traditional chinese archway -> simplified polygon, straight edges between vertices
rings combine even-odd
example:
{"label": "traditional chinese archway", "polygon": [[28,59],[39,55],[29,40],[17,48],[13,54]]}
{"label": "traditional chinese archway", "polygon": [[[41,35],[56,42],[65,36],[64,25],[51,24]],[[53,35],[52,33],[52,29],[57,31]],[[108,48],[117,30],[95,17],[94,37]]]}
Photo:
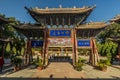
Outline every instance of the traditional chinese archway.
{"label": "traditional chinese archway", "polygon": [[[104,22],[92,22],[84,24],[85,21],[95,7],[96,6],[91,6],[93,7],[73,8],[61,8],[63,7],[57,8],[48,8],[44,9],[38,8],[30,8],[25,7],[29,13],[40,25],[32,24],[23,24],[16,27],[13,28],[15,28],[19,31],[23,33],[28,39],[29,41],[31,40],[35,40],[36,36],[38,38],[42,37],[43,43],[42,49],[43,49],[42,56],[44,59],[44,64],[48,65],[50,55],[59,56],[59,57],[66,56],[70,57],[70,59],[72,59],[73,66],[78,60],[78,49],[81,48],[89,48],[91,52],[90,57],[90,62],[92,65],[96,65],[96,63],[98,60],[98,53],[96,45],[95,36],[108,25]],[[26,50],[30,53],[30,48],[31,50],[30,43]]]}

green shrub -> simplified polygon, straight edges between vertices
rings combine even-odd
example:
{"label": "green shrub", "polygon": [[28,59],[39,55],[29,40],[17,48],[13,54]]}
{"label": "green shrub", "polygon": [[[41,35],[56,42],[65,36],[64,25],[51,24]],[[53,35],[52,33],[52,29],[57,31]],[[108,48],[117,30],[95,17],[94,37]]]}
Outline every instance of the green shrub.
{"label": "green shrub", "polygon": [[78,50],[78,54],[81,55],[87,55],[85,56],[89,55],[90,51],[90,50],[91,49],[87,48],[82,49],[84,48],[79,48]]}
{"label": "green shrub", "polygon": [[102,56],[107,56],[107,58],[112,64],[114,57],[115,59],[115,57],[117,53],[117,49],[118,45],[115,43],[111,41],[107,40],[103,43],[97,43],[98,51],[98,53]]}
{"label": "green shrub", "polygon": [[9,58],[10,56],[10,51],[5,51],[4,54],[4,58]]}
{"label": "green shrub", "polygon": [[12,61],[12,62],[16,67],[20,67],[22,63],[22,60],[20,56],[17,56],[13,57],[11,61]]}
{"label": "green shrub", "polygon": [[111,65],[109,61],[110,60],[107,60],[101,59],[98,63],[96,67],[100,69],[101,70],[107,68],[107,65]]}
{"label": "green shrub", "polygon": [[43,63],[42,59],[39,59],[36,63],[37,66],[42,67],[43,67]]}
{"label": "green shrub", "polygon": [[76,67],[74,68],[78,71],[81,71],[82,69],[83,64],[81,63],[76,63]]}
{"label": "green shrub", "polygon": [[101,63],[100,62],[99,67],[101,70],[105,68],[107,68],[107,66],[105,64]]}
{"label": "green shrub", "polygon": [[84,68],[82,68],[86,60],[81,58],[79,58],[77,63],[75,65],[75,69],[78,71],[80,71]]}
{"label": "green shrub", "polygon": [[105,59],[100,59],[100,62],[99,60],[98,64],[102,64],[101,63],[105,65],[109,65],[107,66],[111,65],[110,61]]}

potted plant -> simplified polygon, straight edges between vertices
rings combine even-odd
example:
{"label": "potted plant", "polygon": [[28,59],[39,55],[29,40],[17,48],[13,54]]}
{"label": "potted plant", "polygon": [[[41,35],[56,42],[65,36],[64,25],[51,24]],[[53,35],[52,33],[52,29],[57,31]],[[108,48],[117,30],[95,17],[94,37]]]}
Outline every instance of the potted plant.
{"label": "potted plant", "polygon": [[78,61],[75,65],[75,69],[78,71],[82,71],[83,68],[82,68],[86,60],[81,58],[80,57]]}
{"label": "potted plant", "polygon": [[57,56],[59,56],[59,53],[57,53]]}
{"label": "potted plant", "polygon": [[68,53],[66,53],[66,56],[68,56]]}
{"label": "potted plant", "polygon": [[99,65],[101,71],[102,71],[106,72],[107,70],[107,65],[106,65],[102,63]]}
{"label": "potted plant", "polygon": [[107,60],[105,60],[101,59],[98,63],[96,67],[98,69],[102,71],[107,71],[107,65],[110,65],[110,62]]}
{"label": "potted plant", "polygon": [[16,71],[20,70],[20,69],[22,62],[22,58],[21,60],[20,56],[16,56],[11,60],[14,66],[14,71]]}
{"label": "potted plant", "polygon": [[84,65],[80,62],[77,62],[75,65],[75,69],[78,71],[82,71],[82,66]]}
{"label": "potted plant", "polygon": [[37,63],[35,64],[37,64],[37,68],[38,70],[42,70],[43,68],[43,63],[42,59],[39,59]]}

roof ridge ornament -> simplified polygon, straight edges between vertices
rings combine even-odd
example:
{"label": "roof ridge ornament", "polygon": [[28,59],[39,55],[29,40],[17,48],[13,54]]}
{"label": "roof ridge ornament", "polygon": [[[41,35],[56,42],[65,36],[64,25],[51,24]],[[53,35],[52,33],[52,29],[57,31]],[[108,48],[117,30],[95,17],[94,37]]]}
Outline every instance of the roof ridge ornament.
{"label": "roof ridge ornament", "polygon": [[94,21],[90,20],[90,24],[91,23]]}
{"label": "roof ridge ornament", "polygon": [[62,5],[60,3],[59,8],[62,8]]}
{"label": "roof ridge ornament", "polygon": [[88,8],[88,6],[84,6],[82,7],[83,9]]}
{"label": "roof ridge ornament", "polygon": [[35,9],[39,9],[36,5]]}
{"label": "roof ridge ornament", "polygon": [[120,14],[118,14],[114,17],[116,18],[120,18]]}
{"label": "roof ridge ornament", "polygon": [[48,7],[47,5],[45,9],[48,9]]}
{"label": "roof ridge ornament", "polygon": [[93,8],[96,8],[96,4],[94,4]]}
{"label": "roof ridge ornament", "polygon": [[73,8],[76,8],[76,6],[73,6]]}

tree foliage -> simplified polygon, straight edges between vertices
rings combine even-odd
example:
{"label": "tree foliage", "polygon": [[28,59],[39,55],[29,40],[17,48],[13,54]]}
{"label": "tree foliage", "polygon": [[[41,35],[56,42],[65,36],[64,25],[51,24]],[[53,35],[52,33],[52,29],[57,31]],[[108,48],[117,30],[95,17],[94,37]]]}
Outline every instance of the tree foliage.
{"label": "tree foliage", "polygon": [[106,29],[100,33],[97,37],[98,41],[102,42],[103,44],[105,42],[107,38],[113,37],[116,36],[120,36],[120,24],[116,23],[111,24],[107,29]]}
{"label": "tree foliage", "polygon": [[107,42],[100,44],[102,43],[97,43],[98,49],[98,53],[102,56],[107,56],[107,59],[111,62],[114,57],[115,57],[117,53],[117,49],[118,45],[115,43],[111,41],[105,41]]}
{"label": "tree foliage", "polygon": [[[25,45],[25,43],[23,39],[21,39],[21,33],[19,33],[12,27],[15,26],[16,26],[20,24],[20,21],[17,20],[13,17],[6,18],[5,15],[1,14],[0,15],[0,16],[9,20],[11,22],[3,25],[4,27],[2,34],[2,37],[9,38],[11,40],[9,44],[10,44],[10,51],[7,51],[6,49],[5,53],[9,53],[13,52],[19,54],[20,54],[22,49]],[[23,35],[22,36],[23,38]]]}
{"label": "tree foliage", "polygon": [[98,35],[97,38],[97,39],[99,43],[97,44],[98,48],[98,51],[101,56],[107,56],[107,58],[111,63],[112,61],[117,54],[117,50],[118,46],[117,43],[115,43],[111,41],[108,40],[108,38],[113,37],[120,36],[120,24],[116,23],[114,23],[112,24]]}

